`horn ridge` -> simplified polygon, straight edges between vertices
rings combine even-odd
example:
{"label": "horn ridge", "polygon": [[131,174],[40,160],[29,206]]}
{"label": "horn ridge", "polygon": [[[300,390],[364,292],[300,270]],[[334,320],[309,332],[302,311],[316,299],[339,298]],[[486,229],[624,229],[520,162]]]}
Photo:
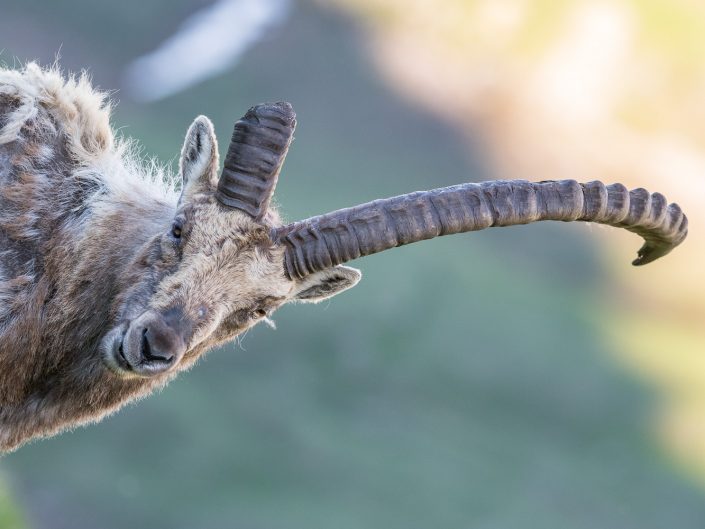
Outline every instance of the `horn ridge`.
{"label": "horn ridge", "polygon": [[641,188],[630,191],[621,184],[606,185],[598,181],[581,184],[574,180],[531,182],[520,180],[510,180],[463,184],[384,199],[310,218],[275,229],[272,234],[273,239],[285,246],[285,273],[290,279],[299,278],[362,256],[369,255],[402,245],[449,234],[480,230],[491,227],[519,225],[544,220],[593,222],[624,228],[641,236],[645,241],[633,265],[643,265],[664,256],[683,241],[687,234],[687,218],[676,203],[669,205],[661,193],[651,193]]}
{"label": "horn ridge", "polygon": [[296,117],[291,104],[284,102],[260,104],[251,108],[234,126],[233,132],[216,193],[217,199],[225,206],[242,210],[256,220],[261,220],[265,215],[274,192],[280,171],[292,140],[296,124]]}

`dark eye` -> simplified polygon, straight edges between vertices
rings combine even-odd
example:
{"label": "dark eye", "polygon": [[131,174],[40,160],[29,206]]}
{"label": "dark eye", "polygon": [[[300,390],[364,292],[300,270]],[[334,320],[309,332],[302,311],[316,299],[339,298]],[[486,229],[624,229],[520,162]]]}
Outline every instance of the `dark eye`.
{"label": "dark eye", "polygon": [[253,311],[253,315],[258,318],[263,318],[267,316],[267,311],[264,311],[266,310],[260,308]]}
{"label": "dark eye", "polygon": [[172,226],[171,230],[171,234],[174,238],[179,239],[181,238],[182,234],[182,226],[180,222],[179,221],[175,221]]}

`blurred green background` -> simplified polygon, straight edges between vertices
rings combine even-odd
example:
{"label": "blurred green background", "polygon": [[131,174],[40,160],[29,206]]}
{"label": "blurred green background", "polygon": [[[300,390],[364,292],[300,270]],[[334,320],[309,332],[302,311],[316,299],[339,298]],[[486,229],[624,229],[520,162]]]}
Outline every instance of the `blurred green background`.
{"label": "blurred green background", "polygon": [[[705,526],[701,249],[678,251],[646,273],[627,266],[639,242],[632,236],[583,226],[544,224],[444,238],[371,257],[353,264],[364,271],[357,288],[323,305],[286,307],[275,315],[277,331],[261,325],[240,342],[212,353],[163,391],[100,423],[26,446],[0,460],[0,528],[701,528]],[[391,0],[279,2],[281,16],[220,72],[169,96],[147,101],[124,77],[132,61],[188,28],[214,3],[203,0],[97,2],[5,0],[0,8],[0,59],[9,65],[35,59],[50,64],[60,50],[61,66],[74,71],[88,67],[97,85],[116,90],[114,124],[123,134],[140,139],[146,152],[174,165],[188,123],[198,114],[211,116],[225,152],[232,124],[252,104],[265,100],[291,100],[299,116],[297,134],[275,197],[288,220],[397,193],[495,177],[619,179],[638,185],[639,176],[621,170],[634,154],[646,165],[652,144],[609,141],[596,164],[579,165],[595,153],[585,147],[591,140],[599,147],[619,125],[679,93],[678,105],[691,100],[663,82],[628,108],[590,104],[571,115],[570,101],[592,102],[590,76],[562,90],[532,74],[543,69],[545,57],[561,56],[561,34],[577,34],[568,7],[619,6],[639,14],[650,8],[652,34],[636,25],[635,35],[685,34],[681,47],[659,54],[658,38],[642,52],[670,66],[683,51],[704,43],[696,39],[702,13],[666,18],[655,0],[637,6],[629,2],[494,2],[489,16],[477,10],[489,2]],[[645,174],[651,189],[671,191],[669,198],[692,203],[702,198],[700,164],[693,180],[659,179],[657,174]],[[661,136],[690,121],[665,112],[636,124]],[[534,94],[556,93],[567,134],[543,116]],[[674,88],[698,72],[679,63],[673,67]],[[183,58],[184,69],[206,51],[192,46]],[[592,43],[610,42],[609,16]],[[700,155],[700,126],[691,131],[693,151]],[[233,18],[231,33],[245,32],[247,20]],[[561,74],[561,62],[547,60],[547,72]],[[582,47],[565,45],[567,58],[582,54]],[[588,92],[569,97],[573,88],[587,84]]]}

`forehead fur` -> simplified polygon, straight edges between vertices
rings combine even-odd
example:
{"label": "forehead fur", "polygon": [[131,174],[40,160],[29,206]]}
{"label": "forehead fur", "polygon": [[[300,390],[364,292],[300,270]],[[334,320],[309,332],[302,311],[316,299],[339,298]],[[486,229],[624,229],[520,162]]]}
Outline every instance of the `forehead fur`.
{"label": "forehead fur", "polygon": [[282,265],[283,249],[272,243],[269,234],[271,228],[267,225],[257,223],[244,213],[221,206],[210,194],[194,197],[193,201],[183,207],[180,213],[185,219],[181,262],[177,271],[166,279],[159,295],[155,301],[156,306],[167,306],[177,302],[189,311],[196,311],[205,303],[208,309],[223,313],[247,307],[264,298],[285,298],[292,288],[292,282],[286,278]]}
{"label": "forehead fur", "polygon": [[270,233],[273,228],[280,225],[279,219],[275,211],[271,210],[267,218],[261,222],[254,221],[250,216],[239,210],[223,206],[217,201],[213,189],[207,192],[197,195],[182,207],[178,213],[184,215],[189,233],[189,243],[205,248],[211,248],[221,246],[228,241],[236,243],[238,247],[245,248],[253,247],[263,251],[275,251],[276,245],[270,240]]}

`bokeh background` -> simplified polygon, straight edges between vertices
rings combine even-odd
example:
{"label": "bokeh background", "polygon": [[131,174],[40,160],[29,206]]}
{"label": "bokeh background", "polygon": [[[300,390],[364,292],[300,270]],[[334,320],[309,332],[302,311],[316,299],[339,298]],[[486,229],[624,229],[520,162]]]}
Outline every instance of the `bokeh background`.
{"label": "bokeh background", "polygon": [[449,237],[388,252],[356,263],[365,273],[361,285],[324,305],[287,307],[276,315],[277,330],[256,327],[239,343],[215,351],[165,390],[96,425],[32,444],[0,459],[0,528],[378,528],[703,528],[705,524],[705,7],[695,0],[239,0],[66,1],[4,0],[0,6],[0,60],[10,67],[34,59],[76,71],[88,67],[97,85],[116,92],[115,127],[143,142],[145,153],[175,164],[185,129],[198,113],[213,118],[224,152],[233,122],[254,102],[289,99],[299,114],[299,127],[276,196],[288,220],[393,194],[489,178],[600,179],[658,190],[680,203],[691,219],[691,235],[672,255],[640,270],[628,265],[640,243],[634,235],[607,228],[549,223]]}

